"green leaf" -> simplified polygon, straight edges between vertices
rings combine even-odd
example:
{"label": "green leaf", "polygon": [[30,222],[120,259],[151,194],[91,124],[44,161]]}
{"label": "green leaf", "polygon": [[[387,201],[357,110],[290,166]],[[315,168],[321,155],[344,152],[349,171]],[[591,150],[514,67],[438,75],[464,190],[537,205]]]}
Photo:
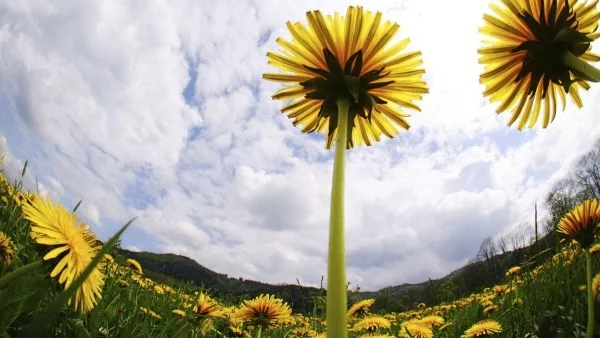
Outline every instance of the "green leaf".
{"label": "green leaf", "polygon": [[55,316],[59,313],[61,309],[74,294],[104,257],[104,254],[108,253],[123,233],[131,224],[135,219],[134,217],[122,227],[99,251],[79,277],[75,279],[69,288],[58,295],[40,315],[32,319],[31,323],[22,330],[18,337],[41,337],[43,332],[53,320]]}
{"label": "green leaf", "polygon": [[590,42],[594,40],[590,38],[585,34],[578,31],[569,27],[564,27],[556,34],[555,39],[556,41],[572,43],[577,43]]}
{"label": "green leaf", "polygon": [[360,84],[360,78],[355,76],[349,75],[344,75],[343,77],[346,84],[346,86],[349,92],[352,96],[354,100],[354,102],[358,102],[359,98]]}

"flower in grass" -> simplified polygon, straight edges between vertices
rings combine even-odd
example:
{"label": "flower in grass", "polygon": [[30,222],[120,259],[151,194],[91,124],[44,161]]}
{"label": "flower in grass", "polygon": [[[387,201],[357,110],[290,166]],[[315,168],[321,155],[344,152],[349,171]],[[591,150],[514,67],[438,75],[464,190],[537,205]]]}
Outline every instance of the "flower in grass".
{"label": "flower in grass", "polygon": [[483,313],[488,314],[488,313],[492,313],[498,311],[498,306],[494,305],[489,305],[491,306],[487,306],[483,311]]}
{"label": "flower in grass", "polygon": [[[572,57],[587,61],[599,61],[600,57],[588,51],[591,41],[599,36],[596,32],[599,17],[595,7],[597,2],[565,0],[539,0],[535,1],[503,0],[501,4],[492,3],[490,7],[493,13],[484,15],[485,25],[479,29],[488,39],[483,42],[484,46],[478,50],[480,57],[479,62],[486,67],[480,78],[480,82],[486,87],[484,95],[489,97],[491,102],[501,102],[496,111],[498,114],[511,109],[512,115],[507,125],[511,125],[519,118],[518,129],[535,126],[541,112],[542,117],[542,125],[545,129],[555,116],[558,97],[562,104],[562,111],[566,106],[566,96],[567,92],[580,109],[583,105],[579,92],[580,87],[586,90],[590,87],[586,76],[565,65],[562,58],[568,52]],[[571,42],[573,36],[579,37],[578,42]]]}
{"label": "flower in grass", "polygon": [[310,329],[310,327],[303,327],[301,328],[297,328],[291,331],[290,333],[290,337],[295,338],[312,338],[316,336],[317,336],[317,332],[314,330]]}
{"label": "flower in grass", "polygon": [[444,324],[445,321],[444,318],[438,315],[430,315],[417,320],[415,321],[421,323],[422,323],[427,325],[431,327],[432,326],[438,326]]}
{"label": "flower in grass", "polygon": [[375,301],[375,299],[364,299],[353,304],[349,309],[347,313],[348,318],[351,318],[356,316],[360,314],[364,314],[368,312],[369,307],[373,305]]}
{"label": "flower in grass", "polygon": [[149,309],[144,307],[140,307],[140,311],[149,316],[150,318],[159,320],[160,318],[161,320],[161,316],[159,315],[153,311]]}
{"label": "flower in grass", "polygon": [[197,297],[193,311],[196,314],[203,317],[218,318],[224,317],[225,313],[220,304],[205,293],[201,292]]}
{"label": "flower in grass", "polygon": [[361,331],[366,330],[372,332],[376,331],[382,328],[387,329],[391,327],[390,321],[379,315],[370,315],[363,318],[353,326],[352,330],[357,331]]}
{"label": "flower in grass", "polygon": [[433,332],[431,327],[426,324],[413,321],[409,321],[402,323],[400,328],[399,337],[404,338],[433,338]]}
{"label": "flower in grass", "polygon": [[500,323],[494,320],[482,320],[473,325],[468,329],[464,333],[460,338],[465,338],[486,337],[498,333],[502,333],[502,327]]}
{"label": "flower in grass", "polygon": [[298,23],[286,23],[293,38],[291,42],[281,38],[275,40],[282,48],[281,54],[267,53],[268,63],[278,68],[284,72],[263,74],[264,79],[291,84],[280,89],[273,95],[273,99],[293,100],[281,110],[297,125],[301,124],[303,132],[317,132],[327,135],[326,149],[330,148],[336,137],[338,114],[337,100],[342,99],[349,103],[348,134],[347,148],[364,144],[369,145],[374,141],[379,141],[382,134],[392,138],[398,133],[398,128],[409,129],[406,119],[409,115],[402,110],[406,108],[420,110],[416,103],[428,89],[422,77],[425,71],[419,67],[422,63],[420,52],[405,52],[410,39],[404,39],[389,45],[399,28],[397,24],[382,20],[382,13],[365,11],[360,7],[349,6],[345,16],[323,16],[319,10],[307,12],[308,26]]}
{"label": "flower in grass", "polygon": [[[34,200],[29,204],[23,204],[22,210],[25,218],[31,222],[30,236],[38,244],[53,247],[43,258],[44,261],[55,259],[64,253],[49,275],[53,278],[58,276],[58,282],[67,288],[81,275],[101,248],[97,244],[97,239],[89,227],[84,223],[73,213],[67,210],[59,204],[54,203],[47,197],[41,197]],[[86,312],[92,309],[101,297],[101,291],[104,284],[104,277],[101,271],[101,263],[92,270],[88,277],[69,300],[68,304],[74,303],[75,311]]]}
{"label": "flower in grass", "polygon": [[143,275],[143,272],[141,264],[136,260],[130,258],[126,260],[126,263],[138,273],[142,275]]}
{"label": "flower in grass", "polygon": [[288,318],[291,314],[291,310],[287,304],[283,302],[283,300],[276,298],[272,295],[262,295],[261,295],[251,300],[244,300],[243,304],[232,315],[232,317],[240,319],[253,325],[268,327],[277,325]]}
{"label": "flower in grass", "polygon": [[519,266],[516,266],[509,268],[505,275],[507,277],[514,275],[516,275],[519,271],[520,273],[521,267]]}
{"label": "flower in grass", "polygon": [[599,273],[593,278],[592,283],[592,290],[594,299],[598,300],[598,296],[600,293],[600,273]]}
{"label": "flower in grass", "polygon": [[512,303],[513,308],[514,307],[518,307],[522,305],[523,304],[523,300],[520,298],[515,298]]}
{"label": "flower in grass", "polygon": [[10,266],[15,258],[17,257],[17,248],[11,239],[11,238],[6,235],[2,232],[0,232],[0,272],[1,272]]}
{"label": "flower in grass", "polygon": [[591,254],[598,254],[596,253],[600,252],[600,244],[595,244],[589,249]]}
{"label": "flower in grass", "polygon": [[493,287],[493,291],[498,295],[502,294],[508,291],[509,289],[508,285],[497,285]]}
{"label": "flower in grass", "polygon": [[588,249],[594,240],[594,236],[597,231],[600,220],[600,199],[588,199],[583,202],[564,215],[557,225],[557,232],[568,235],[578,242],[583,249]]}
{"label": "flower in grass", "polygon": [[174,309],[173,311],[172,309],[172,314],[173,314],[179,317],[186,317],[186,312],[182,310],[178,309]]}

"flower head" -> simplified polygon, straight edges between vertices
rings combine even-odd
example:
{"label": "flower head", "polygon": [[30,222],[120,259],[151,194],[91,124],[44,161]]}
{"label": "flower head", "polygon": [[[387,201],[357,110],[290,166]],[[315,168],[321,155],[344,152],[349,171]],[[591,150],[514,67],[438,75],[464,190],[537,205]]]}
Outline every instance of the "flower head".
{"label": "flower head", "polygon": [[353,326],[353,330],[356,331],[369,330],[367,331],[373,332],[381,328],[387,329],[391,327],[390,321],[383,317],[378,315],[370,315],[363,318]]}
{"label": "flower head", "polygon": [[210,317],[214,318],[219,317],[224,317],[224,312],[220,304],[204,293],[200,293],[196,300],[196,304],[193,309],[194,313],[201,316],[206,317]]}
{"label": "flower head", "polygon": [[590,247],[593,242],[597,227],[600,222],[600,199],[588,199],[583,202],[564,215],[557,225],[557,231],[568,235],[578,242],[582,248],[586,249]]}
{"label": "flower head", "polygon": [[484,14],[485,25],[479,30],[489,38],[478,51],[481,56],[479,62],[486,67],[480,78],[480,82],[485,85],[484,95],[489,97],[492,102],[500,102],[497,113],[510,109],[513,113],[508,123],[509,127],[519,118],[518,129],[534,126],[541,112],[543,117],[542,124],[544,128],[555,118],[557,102],[559,97],[564,111],[567,92],[578,107],[584,106],[578,92],[580,88],[590,89],[586,77],[565,64],[563,58],[569,56],[587,61],[599,61],[600,57],[589,51],[590,41],[598,37],[597,29],[599,16],[595,8],[597,2],[570,0],[503,0],[501,4],[490,4],[493,14]]}
{"label": "flower head", "polygon": [[134,269],[137,273],[142,274],[143,274],[142,266],[141,265],[137,260],[131,259],[127,259],[126,262],[130,267]]}
{"label": "flower head", "polygon": [[276,325],[285,320],[291,315],[291,310],[287,304],[280,299],[276,298],[272,295],[261,295],[251,300],[245,300],[240,307],[232,316],[247,322],[250,322],[256,325],[267,327]]}
{"label": "flower head", "polygon": [[[30,235],[35,242],[42,245],[53,246],[51,250],[44,256],[43,260],[55,259],[62,256],[51,272],[50,277],[59,277],[58,282],[65,285],[66,290],[75,279],[79,277],[101,248],[96,244],[97,240],[91,229],[74,214],[68,211],[59,204],[55,204],[47,197],[32,199],[31,203],[24,203],[22,207],[24,218],[32,223]],[[94,307],[101,296],[101,291],[104,284],[103,275],[100,270],[101,266],[96,266],[68,303],[74,303],[74,309],[85,313]]]}
{"label": "flower head", "polygon": [[370,145],[373,140],[379,141],[382,134],[392,138],[398,133],[398,127],[408,130],[409,126],[405,118],[409,116],[401,108],[420,109],[414,102],[421,99],[428,90],[422,76],[425,70],[418,68],[422,64],[420,52],[405,52],[410,40],[405,39],[389,45],[399,28],[397,24],[382,20],[382,13],[365,12],[362,7],[349,6],[345,17],[337,15],[324,17],[320,11],[307,11],[308,26],[298,23],[286,23],[293,37],[291,42],[278,37],[277,42],[283,49],[280,54],[267,53],[268,62],[285,72],[263,74],[264,79],[292,84],[277,91],[272,99],[293,100],[281,110],[292,120],[294,125],[303,124],[303,132],[319,132],[328,135],[326,146],[328,150],[336,136],[338,116],[338,100],[345,100],[349,105],[348,141],[347,148],[363,144]]}
{"label": "flower head", "polygon": [[521,269],[521,267],[519,266],[514,266],[507,270],[507,272],[505,274],[506,278],[507,277],[517,274]]}
{"label": "flower head", "polygon": [[399,337],[404,338],[433,338],[433,332],[431,326],[427,324],[414,321],[408,321],[402,323],[400,328]]}
{"label": "flower head", "polygon": [[500,323],[494,320],[482,320],[473,325],[468,329],[465,332],[460,338],[468,338],[483,337],[491,335],[502,332],[502,327]]}
{"label": "flower head", "polygon": [[347,313],[347,316],[350,318],[355,316],[358,314],[364,313],[368,312],[369,307],[373,305],[375,301],[375,299],[364,299],[353,304],[350,308]]}
{"label": "flower head", "polygon": [[16,246],[9,237],[2,232],[0,232],[0,272],[1,272],[10,266],[12,262],[16,257],[16,253],[17,249]]}

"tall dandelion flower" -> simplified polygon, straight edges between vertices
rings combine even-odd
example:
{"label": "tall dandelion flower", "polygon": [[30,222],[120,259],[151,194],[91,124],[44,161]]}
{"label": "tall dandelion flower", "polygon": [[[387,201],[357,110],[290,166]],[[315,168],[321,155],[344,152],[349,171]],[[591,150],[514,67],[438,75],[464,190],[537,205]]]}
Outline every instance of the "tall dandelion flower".
{"label": "tall dandelion flower", "polygon": [[327,303],[328,336],[346,337],[346,308],[347,302],[345,273],[344,216],[344,183],[345,149],[365,144],[369,146],[383,135],[392,138],[397,134],[399,128],[408,129],[407,114],[404,109],[420,110],[416,104],[428,90],[423,75],[421,55],[419,51],[405,51],[410,39],[391,43],[399,28],[398,24],[382,20],[382,13],[365,11],[360,7],[349,6],[345,17],[338,14],[325,16],[318,10],[306,12],[308,25],[288,22],[287,26],[293,38],[290,42],[279,37],[276,41],[282,48],[280,53],[267,53],[268,63],[284,71],[280,73],[265,73],[263,79],[290,84],[280,89],[273,95],[273,99],[290,100],[281,111],[291,119],[294,125],[302,125],[302,131],[308,133],[316,131],[327,136],[326,148],[330,149],[336,140],[332,186],[329,243]]}
{"label": "tall dandelion flower", "polygon": [[143,272],[141,264],[136,260],[134,259],[128,259],[127,258],[126,263],[138,273],[143,276]]}
{"label": "tall dandelion flower", "polygon": [[564,215],[557,226],[557,231],[560,233],[566,234],[578,242],[583,249],[587,249],[590,247],[594,240],[594,236],[598,231],[598,225],[600,222],[600,199],[588,199],[574,208]]}
{"label": "tall dandelion flower", "polygon": [[433,338],[433,331],[430,325],[423,323],[411,321],[401,323],[401,329],[400,327],[399,337],[404,338]]}
{"label": "tall dandelion flower", "polygon": [[[65,254],[59,260],[50,274],[51,279],[58,276],[58,282],[65,285],[66,290],[71,284],[87,267],[100,249],[96,243],[97,239],[89,227],[80,220],[77,216],[58,204],[53,203],[48,197],[39,197],[28,203],[24,203],[22,207],[24,218],[32,223],[30,234],[32,238],[37,244],[51,246],[53,248],[43,257],[44,261],[58,258],[61,254]],[[100,270],[101,266],[96,266],[67,304],[73,303],[76,311],[86,312],[92,309],[101,297],[102,286],[104,285],[103,275]]]}
{"label": "tall dandelion flower", "polygon": [[17,256],[16,251],[17,253],[17,248],[11,238],[6,235],[2,232],[0,232],[0,273],[9,267]]}
{"label": "tall dandelion flower", "polygon": [[589,50],[590,42],[598,38],[600,34],[596,32],[600,15],[595,7],[598,1],[591,2],[572,0],[502,0],[501,4],[490,3],[492,14],[484,14],[485,23],[479,31],[487,36],[478,52],[481,56],[479,62],[486,67],[480,77],[480,81],[485,87],[484,95],[492,102],[499,102],[496,112],[499,114],[507,110],[513,111],[508,123],[509,127],[519,118],[518,129],[535,126],[541,112],[544,129],[556,116],[557,99],[561,100],[562,110],[566,109],[566,93],[580,109],[584,105],[579,94],[579,88],[586,90],[590,88],[589,81],[598,82],[600,78],[600,72],[586,63],[600,61],[600,57]]}
{"label": "tall dandelion flower", "polygon": [[460,338],[466,338],[485,337],[493,335],[502,332],[502,327],[500,323],[494,320],[482,320],[473,325],[468,329],[464,333]]}
{"label": "tall dandelion flower", "polygon": [[595,304],[592,285],[593,281],[592,260],[589,248],[592,245],[595,235],[598,231],[598,225],[600,222],[600,199],[588,199],[583,202],[564,215],[557,225],[557,231],[568,235],[578,242],[584,252],[586,259],[586,274],[588,305],[588,324],[586,334],[586,338],[593,338],[595,327]]}
{"label": "tall dandelion flower", "polygon": [[202,317],[219,318],[223,317],[225,314],[220,304],[204,293],[200,293],[196,300],[196,303],[193,309],[194,313]]}
{"label": "tall dandelion flower", "polygon": [[272,295],[261,295],[251,300],[245,300],[241,306],[232,315],[232,317],[248,322],[259,327],[259,329],[271,327],[278,325],[291,316],[291,310],[287,304],[283,302],[283,300],[276,298]]}
{"label": "tall dandelion flower", "polygon": [[347,316],[350,318],[354,317],[359,314],[364,314],[368,312],[369,307],[370,307],[374,304],[375,300],[376,299],[364,299],[353,304],[347,312]]}
{"label": "tall dandelion flower", "polygon": [[383,317],[379,315],[370,315],[363,318],[358,322],[351,328],[355,331],[361,331],[366,330],[370,332],[374,332],[380,329],[390,329],[391,325],[390,321]]}

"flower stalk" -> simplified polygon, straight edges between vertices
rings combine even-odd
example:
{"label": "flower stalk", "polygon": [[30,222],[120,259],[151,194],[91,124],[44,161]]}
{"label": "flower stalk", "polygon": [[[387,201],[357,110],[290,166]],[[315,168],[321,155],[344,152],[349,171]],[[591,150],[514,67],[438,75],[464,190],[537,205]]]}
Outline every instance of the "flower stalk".
{"label": "flower stalk", "polygon": [[594,338],[595,322],[595,315],[593,289],[593,284],[592,286],[593,279],[591,254],[588,248],[583,249],[586,259],[586,280],[587,284],[588,306],[588,321],[587,325],[586,338]]}
{"label": "flower stalk", "polygon": [[562,56],[562,61],[564,65],[569,67],[573,71],[575,71],[579,75],[583,75],[585,80],[595,82],[600,82],[600,70],[594,67],[588,63],[577,57],[567,50]]}
{"label": "flower stalk", "polygon": [[347,133],[349,102],[344,98],[340,98],[336,101],[338,109],[338,120],[334,162],[330,211],[330,221],[328,267],[327,304],[326,312],[327,322],[327,337],[347,338],[347,320],[346,316],[347,298],[345,264],[344,200],[345,194],[344,190],[345,174],[345,153],[348,137]]}

